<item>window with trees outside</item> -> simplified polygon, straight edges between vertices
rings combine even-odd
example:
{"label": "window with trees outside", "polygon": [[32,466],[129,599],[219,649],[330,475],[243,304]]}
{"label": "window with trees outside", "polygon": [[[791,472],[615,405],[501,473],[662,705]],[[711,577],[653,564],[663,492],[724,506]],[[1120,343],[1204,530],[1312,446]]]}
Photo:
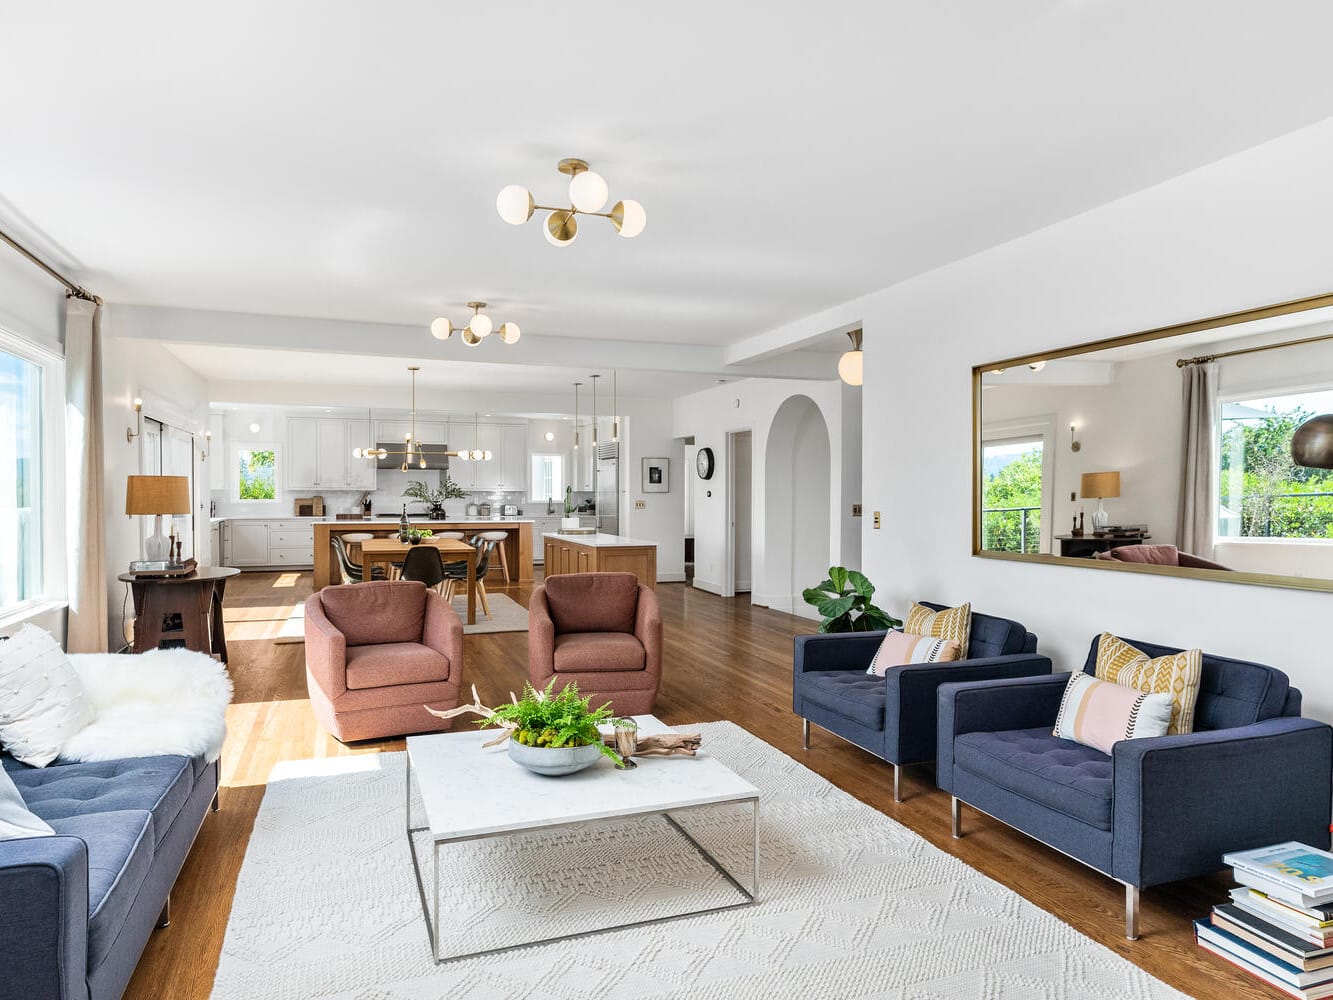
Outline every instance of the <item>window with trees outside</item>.
{"label": "window with trees outside", "polygon": [[42,395],[43,369],[41,365],[5,351],[0,351],[0,435],[0,554],[0,613],[43,594],[42,453]]}
{"label": "window with trees outside", "polygon": [[1310,417],[1333,411],[1333,389],[1257,397],[1221,403],[1220,464],[1217,533],[1219,538],[1319,539],[1333,541],[1333,471],[1296,466],[1291,455],[1291,440],[1297,428]]}
{"label": "window with trees outside", "polygon": [[276,452],[272,446],[258,446],[249,448],[241,448],[238,452],[237,479],[237,499],[241,501],[271,501],[276,499]]}
{"label": "window with trees outside", "polygon": [[1025,438],[985,441],[982,453],[982,550],[1036,553],[1041,552],[1043,487],[1043,438]]}
{"label": "window with trees outside", "polygon": [[563,456],[558,454],[532,454],[531,459],[532,465],[531,472],[530,501],[544,501],[550,500],[562,501],[565,489]]}

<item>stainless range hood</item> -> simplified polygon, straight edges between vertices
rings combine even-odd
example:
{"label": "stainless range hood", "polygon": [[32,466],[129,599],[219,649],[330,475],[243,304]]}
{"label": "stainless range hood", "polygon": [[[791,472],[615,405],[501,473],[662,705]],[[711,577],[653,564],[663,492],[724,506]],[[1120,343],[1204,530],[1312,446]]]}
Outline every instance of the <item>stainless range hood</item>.
{"label": "stainless range hood", "polygon": [[[448,446],[444,444],[430,444],[422,443],[420,447],[426,462],[425,470],[447,470],[449,466]],[[404,461],[402,440],[395,442],[378,443],[377,447],[391,452],[388,456],[377,460],[377,468],[381,470],[401,470]],[[408,471],[423,471],[414,448],[414,453],[408,463]]]}

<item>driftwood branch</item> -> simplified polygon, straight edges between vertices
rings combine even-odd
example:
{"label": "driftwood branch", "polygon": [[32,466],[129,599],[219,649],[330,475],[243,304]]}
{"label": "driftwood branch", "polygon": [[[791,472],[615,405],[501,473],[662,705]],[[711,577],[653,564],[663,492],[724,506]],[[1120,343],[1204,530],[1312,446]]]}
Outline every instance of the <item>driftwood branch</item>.
{"label": "driftwood branch", "polygon": [[[639,757],[679,755],[694,756],[702,741],[700,734],[665,733],[665,734],[638,737],[636,747],[630,755]],[[604,742],[611,747],[616,747],[616,738],[613,734],[604,737]]]}
{"label": "driftwood branch", "polygon": [[[476,687],[472,685],[471,689],[473,697],[472,703],[447,710],[436,710],[427,706],[423,706],[430,714],[443,719],[452,719],[467,713],[475,714],[487,719],[494,719],[495,711],[481,704]],[[503,728],[500,734],[495,738],[483,744],[483,749],[504,743],[518,729],[517,724],[499,719],[496,723]],[[511,699],[516,698],[511,691]]]}

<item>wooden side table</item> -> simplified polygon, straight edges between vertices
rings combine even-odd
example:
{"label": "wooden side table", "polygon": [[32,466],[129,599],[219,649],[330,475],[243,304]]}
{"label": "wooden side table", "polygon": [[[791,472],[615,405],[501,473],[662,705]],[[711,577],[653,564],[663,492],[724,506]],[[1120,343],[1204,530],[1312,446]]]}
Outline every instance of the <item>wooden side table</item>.
{"label": "wooden side table", "polygon": [[1129,535],[1099,535],[1091,533],[1080,536],[1064,534],[1055,536],[1060,545],[1060,555],[1064,557],[1083,558],[1092,558],[1098,552],[1106,552],[1116,547],[1145,544],[1152,536],[1145,532]]}
{"label": "wooden side table", "polygon": [[[188,576],[166,577],[139,576],[128,573],[119,575],[118,580],[130,584],[135,612],[133,652],[140,653],[160,647],[164,641],[182,640],[185,648],[220,657],[223,663],[227,662],[222,606],[226,580],[239,573],[239,569],[223,567],[203,567]],[[180,628],[167,628],[167,616],[179,616]]]}

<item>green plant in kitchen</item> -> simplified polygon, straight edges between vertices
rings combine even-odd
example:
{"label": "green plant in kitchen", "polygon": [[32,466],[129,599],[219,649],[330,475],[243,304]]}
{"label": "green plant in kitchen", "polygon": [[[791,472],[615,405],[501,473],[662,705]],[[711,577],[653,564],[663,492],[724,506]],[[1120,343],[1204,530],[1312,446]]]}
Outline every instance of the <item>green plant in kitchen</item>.
{"label": "green plant in kitchen", "polygon": [[597,724],[610,720],[613,714],[609,702],[596,709],[590,707],[591,697],[580,697],[576,683],[569,682],[558,694],[554,692],[556,682],[554,678],[542,692],[525,683],[523,697],[495,708],[491,716],[477,721],[480,726],[499,725],[512,729],[511,738],[526,746],[549,748],[573,747],[596,744],[603,754],[620,765],[621,757],[615,750],[605,744]]}
{"label": "green plant in kitchen", "polygon": [[819,629],[821,633],[860,632],[887,629],[901,626],[902,622],[871,603],[875,588],[863,574],[857,571],[836,566],[829,569],[829,577],[817,586],[803,590],[803,600],[815,607],[822,617]]}
{"label": "green plant in kitchen", "polygon": [[576,510],[572,495],[572,485],[567,485],[565,490],[564,509],[565,515],[572,515]]}
{"label": "green plant in kitchen", "polygon": [[430,487],[424,481],[416,480],[410,481],[401,496],[429,505],[431,516],[443,515],[443,502],[447,499],[461,499],[468,495],[466,491],[450,477],[446,469],[440,486]]}

